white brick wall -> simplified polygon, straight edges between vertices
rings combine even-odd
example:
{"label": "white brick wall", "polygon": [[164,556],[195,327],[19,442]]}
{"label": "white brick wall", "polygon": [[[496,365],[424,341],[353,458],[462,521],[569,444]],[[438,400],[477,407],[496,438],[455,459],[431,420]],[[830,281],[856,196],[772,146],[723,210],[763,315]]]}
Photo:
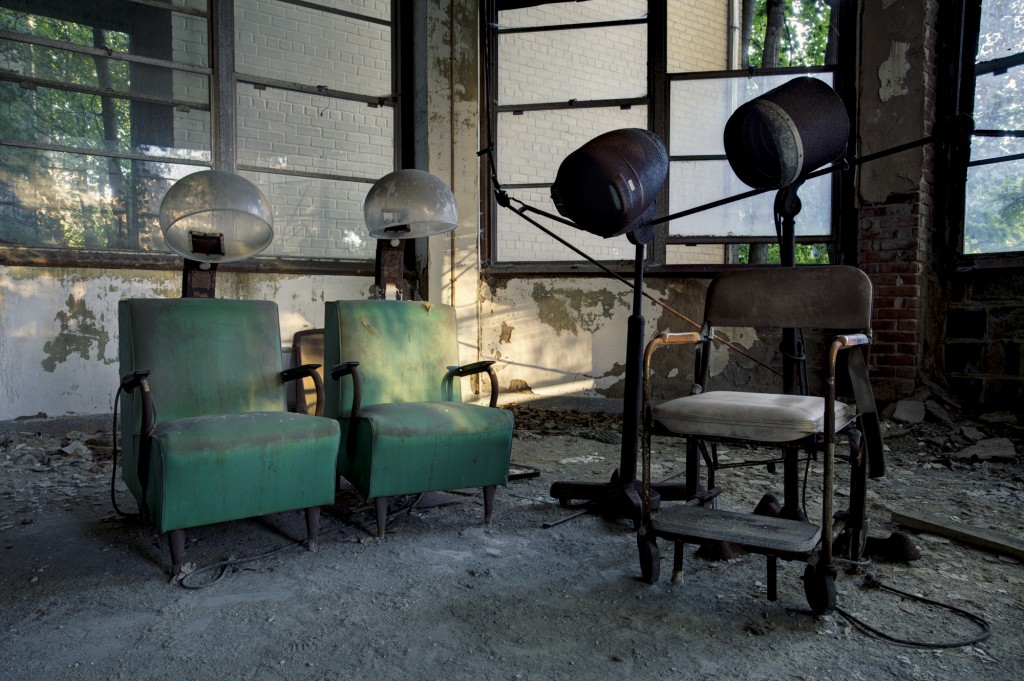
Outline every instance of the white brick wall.
{"label": "white brick wall", "polygon": [[728,69],[728,24],[729,0],[668,0],[668,34],[667,39],[669,72],[714,71]]}
{"label": "white brick wall", "polygon": [[[506,34],[499,39],[499,101],[502,105],[643,97],[646,93],[646,26],[640,25],[602,29]],[[498,178],[503,183],[551,183],[554,179],[560,162],[572,151],[599,134],[624,127],[647,128],[647,107],[640,106],[625,110],[614,108],[587,108],[499,115],[497,140]],[[498,20],[502,27],[523,27],[638,18],[646,13],[646,1],[617,2],[596,0],[584,3],[567,3],[502,13]],[[501,261],[581,261],[581,257],[515,215],[501,210],[496,218],[497,258]],[[632,260],[635,248],[623,237],[607,240],[545,219],[541,222],[592,257],[604,260]],[[509,191],[514,197],[539,208],[557,214],[547,190],[514,190]]]}
{"label": "white brick wall", "polygon": [[[586,99],[624,98],[646,96],[646,25],[619,28],[508,34],[499,39],[499,104],[506,105]],[[499,115],[497,145],[499,180],[504,184],[553,182],[559,164],[566,155],[597,134],[622,127],[647,127],[647,107],[627,109],[577,109]],[[721,70],[728,68],[728,2],[670,0],[668,4],[668,68],[669,72]],[[681,89],[672,88],[673,134],[670,153],[722,153],[720,132],[731,108],[712,99],[683,96]],[[503,29],[634,18],[646,15],[647,1],[594,0],[586,3],[565,3],[502,13],[498,22]],[[577,260],[581,258],[508,211],[497,214],[497,256],[500,261]],[[634,247],[623,238],[608,241],[561,225],[553,229],[593,257],[601,259],[632,259]],[[692,195],[721,197],[721,179],[713,176],[698,178],[686,187],[678,186],[672,193],[673,207],[692,207],[684,201]],[[671,262],[724,262],[724,250],[720,245],[705,248],[679,247],[670,254]],[[546,190],[512,190],[512,196],[555,213]],[[719,131],[709,141],[707,129]]]}
{"label": "white brick wall", "polygon": [[[237,93],[238,163],[274,169],[368,178],[371,182],[393,169],[394,145],[393,108],[372,108],[363,103],[239,84]],[[269,0],[236,0],[236,69],[240,73],[380,97],[391,94],[390,27]],[[355,259],[373,258],[375,245],[366,235],[361,204],[371,184],[279,175],[270,172],[253,174],[252,178],[268,196],[275,213],[275,240],[265,254],[280,256]],[[337,1],[321,3],[381,18],[388,18],[390,3],[386,1],[351,2]]]}
{"label": "white brick wall", "polygon": [[[282,175],[271,172],[245,173],[269,197],[275,216],[275,240],[263,254],[294,257],[357,259],[373,258],[375,245],[366,235],[361,204],[372,181],[394,169],[394,110],[390,107],[370,107],[363,103],[238,83],[236,103],[237,163],[275,170],[294,171],[368,179],[365,183]],[[239,73],[382,98],[391,94],[390,27],[272,0],[235,0],[236,69]],[[191,64],[208,65],[208,22],[202,18],[174,15],[174,59]],[[198,157],[210,160],[210,114],[199,111],[175,112],[175,146],[201,152]],[[390,0],[323,0],[320,4],[387,20],[390,14]],[[175,75],[175,92],[177,97],[209,101],[207,77],[178,71]]]}

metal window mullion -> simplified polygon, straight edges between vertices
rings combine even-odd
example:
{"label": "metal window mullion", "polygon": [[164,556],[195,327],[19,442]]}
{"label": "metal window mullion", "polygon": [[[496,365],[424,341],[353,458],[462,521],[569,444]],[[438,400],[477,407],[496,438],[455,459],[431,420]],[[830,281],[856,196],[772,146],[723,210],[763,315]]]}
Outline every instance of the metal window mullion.
{"label": "metal window mullion", "polygon": [[[121,0],[133,4],[142,5],[162,10],[170,11],[205,18],[210,18],[210,12],[181,5],[176,5],[168,4],[167,0]],[[213,3],[217,0],[211,0]]]}
{"label": "metal window mullion", "polygon": [[37,150],[129,160],[200,166],[210,166],[209,160],[181,158],[171,156],[153,155],[102,149],[38,142],[31,142],[19,140],[0,138],[0,146],[7,146]]}
{"label": "metal window mullion", "polygon": [[351,19],[384,26],[391,26],[392,21],[358,13],[322,5],[306,0],[276,0],[282,3],[322,12]]}
{"label": "metal window mullion", "polygon": [[511,28],[497,28],[497,35],[575,30],[599,28],[606,28],[647,24],[648,20],[644,18],[622,20],[553,25],[547,25],[531,27]]}
{"label": "metal window mullion", "polygon": [[323,85],[310,85],[245,74],[236,74],[235,80],[240,83],[246,83],[258,89],[268,88],[292,92],[322,96],[335,99],[360,102],[376,107],[393,106],[397,99],[397,94],[390,94],[381,96],[365,95],[357,93],[335,90]]}
{"label": "metal window mullion", "polygon": [[93,56],[97,56],[122,61],[136,63],[207,75],[213,72],[210,68],[162,59],[144,56],[45,38],[28,35],[0,28],[0,38],[20,43],[40,46]]}
{"label": "metal window mullion", "polygon": [[671,155],[669,158],[670,163],[679,162],[690,162],[713,161],[727,161],[728,157],[723,154],[710,154],[706,155]]}
{"label": "metal window mullion", "polygon": [[320,172],[278,168],[270,168],[249,164],[238,163],[235,170],[241,171],[263,173],[288,176],[300,177],[312,179],[321,179],[331,181],[341,181],[346,182],[371,184],[377,181],[377,177],[372,178]]}
{"label": "metal window mullion", "polygon": [[129,92],[124,92],[116,90],[33,77],[28,77],[12,72],[0,69],[0,81],[4,81],[16,83],[22,86],[43,87],[51,89],[76,92],[104,97],[113,97],[127,100],[161,104],[186,109],[209,111],[210,105],[197,102]]}
{"label": "metal window mullion", "polygon": [[507,190],[526,189],[543,189],[551,187],[554,183],[550,182],[540,182],[538,183],[502,183],[502,188]]}
{"label": "metal window mullion", "polygon": [[550,111],[572,109],[595,108],[614,108],[627,109],[633,106],[647,106],[649,97],[644,97],[594,100],[577,100],[573,99],[563,102],[546,102],[526,104],[503,104],[496,107],[497,113],[513,113],[529,111]]}
{"label": "metal window mullion", "polygon": [[1024,137],[1024,130],[983,129],[977,129],[971,132],[971,134],[976,137],[1014,138]]}
{"label": "metal window mullion", "polygon": [[211,120],[211,140],[213,164],[214,169],[234,172],[236,164],[236,144],[237,126],[235,106],[236,92],[235,73],[234,0],[211,0],[209,60],[214,72],[210,82],[212,111]]}
{"label": "metal window mullion", "polygon": [[1008,69],[1024,64],[1024,52],[1019,52],[1011,55],[982,62],[975,63],[975,76],[992,74],[993,75],[1004,75]]}
{"label": "metal window mullion", "polygon": [[764,69],[728,70],[692,72],[678,72],[665,74],[669,81],[681,81],[734,78],[735,79],[762,77],[824,73],[835,73],[837,69],[832,64],[823,66],[805,66],[783,67]]}

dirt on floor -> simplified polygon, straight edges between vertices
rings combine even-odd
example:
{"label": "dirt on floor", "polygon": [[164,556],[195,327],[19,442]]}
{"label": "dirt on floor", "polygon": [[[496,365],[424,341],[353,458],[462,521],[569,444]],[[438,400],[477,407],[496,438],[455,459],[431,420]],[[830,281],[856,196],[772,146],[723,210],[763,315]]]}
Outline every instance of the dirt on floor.
{"label": "dirt on floor", "polygon": [[[910,562],[874,560],[870,565],[841,570],[837,580],[839,609],[891,636],[927,645],[894,644],[866,631],[841,613],[814,618],[808,611],[798,562],[780,563],[777,601],[766,601],[765,558],[740,552],[726,560],[702,560],[688,547],[680,583],[671,583],[672,548],[661,542],[662,579],[652,585],[641,582],[635,531],[630,523],[561,507],[547,493],[554,480],[607,480],[620,461],[620,422],[616,416],[515,407],[517,427],[513,448],[514,473],[540,468],[539,477],[518,479],[499,491],[494,522],[483,526],[481,498],[472,492],[404,500],[383,540],[368,532],[374,518],[351,492],[323,514],[318,552],[303,549],[304,521],[298,512],[190,529],[186,554],[194,572],[181,584],[168,582],[169,551],[149,525],[115,514],[111,502],[110,432],[54,432],[37,421],[9,424],[0,437],[0,676],[4,679],[510,679],[1019,679],[1024,662],[1024,565],[1016,558],[936,534],[909,531],[891,520],[894,510],[924,514],[1020,540],[1024,535],[1024,477],[1021,430],[1010,414],[957,422],[930,414],[920,423],[885,421],[888,473],[868,486],[871,535],[879,539],[907,530],[921,556]],[[719,470],[721,508],[750,511],[766,491],[781,492],[781,475],[760,466]],[[655,480],[681,473],[685,456],[680,441],[654,438]],[[814,461],[808,474],[807,513],[814,519],[819,511],[820,461]],[[735,462],[764,454],[746,449],[719,449],[721,462]],[[114,493],[121,511],[134,511],[134,503],[119,480]],[[871,585],[877,583],[959,609],[955,612]],[[968,644],[983,633],[979,619],[991,626],[991,636]]]}

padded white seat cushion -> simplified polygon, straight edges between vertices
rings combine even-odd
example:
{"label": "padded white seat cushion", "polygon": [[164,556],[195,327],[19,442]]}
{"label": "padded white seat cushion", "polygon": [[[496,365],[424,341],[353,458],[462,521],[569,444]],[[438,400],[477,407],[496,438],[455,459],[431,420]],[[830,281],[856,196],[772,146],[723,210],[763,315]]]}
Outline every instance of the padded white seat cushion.
{"label": "padded white seat cushion", "polygon": [[[653,420],[672,432],[678,434],[770,442],[790,442],[824,430],[824,401],[822,397],[726,391],[711,391],[671,400],[654,407],[652,411]],[[837,431],[849,424],[856,416],[855,408],[837,401],[835,407]]]}

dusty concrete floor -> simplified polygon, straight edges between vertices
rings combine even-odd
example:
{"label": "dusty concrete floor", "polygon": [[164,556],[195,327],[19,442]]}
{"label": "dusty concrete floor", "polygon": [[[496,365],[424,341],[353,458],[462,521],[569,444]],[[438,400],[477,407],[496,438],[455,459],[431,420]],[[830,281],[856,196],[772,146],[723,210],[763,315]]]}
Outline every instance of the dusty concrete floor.
{"label": "dusty concrete floor", "polygon": [[[513,461],[542,468],[540,478],[514,482],[499,492],[495,522],[484,528],[480,499],[462,496],[459,504],[414,510],[397,518],[385,540],[373,538],[337,511],[323,514],[320,551],[311,554],[291,543],[303,535],[301,514],[292,513],[190,530],[187,557],[201,568],[231,557],[245,559],[284,546],[275,554],[231,567],[221,579],[198,590],[167,583],[168,552],[150,528],[111,512],[109,433],[63,432],[34,421],[0,428],[0,677],[7,679],[160,679],[172,677],[262,679],[674,679],[715,677],[729,679],[1019,679],[1024,661],[1024,564],[927,533],[914,536],[923,556],[910,564],[877,562],[870,569],[885,583],[978,614],[991,622],[993,633],[985,642],[950,649],[918,648],[887,643],[864,634],[838,614],[815,619],[807,613],[798,563],[781,564],[778,602],[765,601],[764,558],[748,555],[717,563],[687,556],[683,583],[668,583],[672,552],[663,544],[663,577],[655,586],[640,583],[634,531],[624,522],[585,515],[546,529],[544,525],[572,515],[546,495],[552,480],[606,479],[619,460],[612,417],[521,410]],[[956,461],[957,434],[941,424],[887,425],[890,475],[871,484],[872,533],[882,537],[899,528],[889,520],[893,508],[926,512],[1024,537],[1024,469],[1018,456],[994,462]],[[977,625],[886,592],[861,589],[863,575],[839,575],[839,606],[901,638],[944,643],[973,636]],[[780,489],[780,478],[759,467],[722,471],[723,507],[749,510],[765,491]],[[669,440],[655,439],[656,478],[681,470],[682,452]],[[118,503],[129,510],[135,507],[119,482]],[[207,583],[216,570],[197,573],[192,585]]]}

